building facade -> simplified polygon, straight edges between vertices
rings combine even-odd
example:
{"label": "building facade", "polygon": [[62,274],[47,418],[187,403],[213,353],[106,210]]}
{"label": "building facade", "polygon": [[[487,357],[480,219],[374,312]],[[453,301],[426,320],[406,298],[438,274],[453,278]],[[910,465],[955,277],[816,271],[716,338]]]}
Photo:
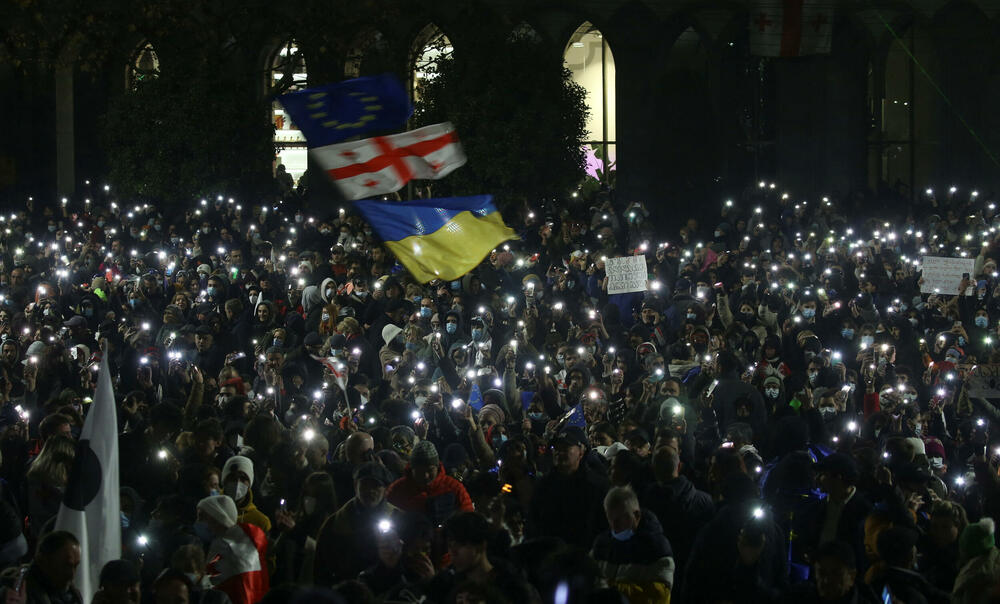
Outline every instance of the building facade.
{"label": "building facade", "polygon": [[[816,1],[831,14],[829,53],[798,57],[764,58],[753,55],[751,37],[760,6],[782,1],[730,2],[659,0],[539,0],[534,2],[449,0],[401,3],[362,22],[303,39],[294,22],[255,40],[257,52],[242,53],[242,67],[249,78],[258,78],[262,98],[279,80],[296,87],[387,71],[395,72],[416,96],[434,61],[479,42],[480,27],[501,27],[542,40],[542,52],[562,54],[575,80],[587,89],[590,111],[586,137],[594,164],[613,170],[619,198],[664,203],[695,203],[722,191],[734,191],[763,178],[801,194],[889,190],[908,198],[931,186],[968,185],[988,190],[1000,182],[1000,2],[994,0]],[[99,132],[110,100],[126,91],[137,79],[152,77],[175,60],[164,45],[136,30],[117,40],[101,70],[85,72],[70,59],[58,67],[22,67],[0,60],[0,104],[8,118],[0,136],[0,199],[15,200],[22,195],[62,195],[80,193],[84,183],[106,173]],[[295,177],[305,167],[302,138],[276,104],[267,118],[274,124],[276,157]]]}

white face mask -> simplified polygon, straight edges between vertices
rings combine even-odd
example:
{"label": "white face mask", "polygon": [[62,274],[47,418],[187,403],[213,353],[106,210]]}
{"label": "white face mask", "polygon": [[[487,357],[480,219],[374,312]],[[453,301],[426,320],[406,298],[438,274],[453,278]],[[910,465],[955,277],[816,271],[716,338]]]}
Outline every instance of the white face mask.
{"label": "white face mask", "polygon": [[414,397],[414,402],[419,409],[423,408],[426,402],[427,398],[426,396],[418,396]]}
{"label": "white face mask", "polygon": [[315,512],[317,504],[317,498],[309,496],[305,496],[302,503],[304,511],[306,515],[311,515]]}
{"label": "white face mask", "polygon": [[249,487],[247,484],[241,481],[237,481],[235,484],[231,483],[227,484],[224,490],[224,493],[232,498],[234,502],[238,502],[244,499],[248,493]]}

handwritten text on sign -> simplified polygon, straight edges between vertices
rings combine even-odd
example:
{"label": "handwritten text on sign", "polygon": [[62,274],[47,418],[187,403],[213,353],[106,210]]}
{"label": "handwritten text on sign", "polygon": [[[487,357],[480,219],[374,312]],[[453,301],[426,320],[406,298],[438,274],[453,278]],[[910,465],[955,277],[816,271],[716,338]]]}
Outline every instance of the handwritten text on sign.
{"label": "handwritten text on sign", "polygon": [[922,275],[921,293],[934,293],[948,295],[956,295],[963,274],[967,273],[971,275],[974,274],[975,260],[971,258],[957,258],[924,256],[922,262]]}
{"label": "handwritten text on sign", "polygon": [[607,294],[614,294],[647,291],[647,272],[645,256],[639,255],[613,258],[608,258],[605,264],[607,279]]}
{"label": "handwritten text on sign", "polygon": [[1000,365],[991,364],[989,365],[978,365],[966,378],[966,392],[968,396],[978,398],[1000,398]]}

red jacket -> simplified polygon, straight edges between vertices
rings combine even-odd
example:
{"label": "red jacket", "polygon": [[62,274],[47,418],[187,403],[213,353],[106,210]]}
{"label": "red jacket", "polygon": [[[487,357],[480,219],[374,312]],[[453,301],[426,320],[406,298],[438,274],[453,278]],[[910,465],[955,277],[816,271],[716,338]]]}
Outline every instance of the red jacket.
{"label": "red jacket", "polygon": [[386,494],[386,499],[393,505],[403,510],[425,514],[435,526],[441,524],[451,515],[460,511],[473,511],[474,507],[470,497],[462,484],[446,474],[443,465],[439,465],[438,475],[427,487],[419,487],[412,476],[412,469],[407,466],[404,476],[391,484]]}

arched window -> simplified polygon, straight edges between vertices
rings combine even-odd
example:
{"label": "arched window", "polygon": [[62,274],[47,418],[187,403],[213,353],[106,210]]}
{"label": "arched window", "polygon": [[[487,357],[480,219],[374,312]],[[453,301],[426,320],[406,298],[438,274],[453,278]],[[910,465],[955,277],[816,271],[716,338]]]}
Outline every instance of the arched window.
{"label": "arched window", "polygon": [[414,101],[419,100],[422,87],[424,83],[436,77],[440,62],[449,59],[453,52],[453,47],[449,39],[437,26],[430,24],[423,29],[416,39],[412,48],[411,57],[411,96]]}
{"label": "arched window", "polygon": [[376,30],[371,30],[358,37],[346,56],[344,71],[345,78],[349,79],[367,75],[373,75],[387,72],[392,70],[390,48],[387,40],[383,34]]}
{"label": "arched window", "polygon": [[[272,117],[275,131],[274,135],[275,153],[274,167],[283,165],[296,183],[307,168],[307,149],[305,139],[301,132],[291,121],[279,102],[275,100],[272,104]],[[275,52],[270,62],[268,85],[271,96],[276,99],[280,95],[307,87],[307,72],[305,59],[294,41],[287,41]]]}
{"label": "arched window", "polygon": [[151,43],[145,41],[139,44],[135,51],[130,58],[126,74],[126,82],[128,89],[134,90],[141,82],[158,77],[159,73],[159,59],[155,49]]}
{"label": "arched window", "polygon": [[[872,122],[870,145],[871,160],[870,165],[875,187],[889,187],[909,199],[917,194],[927,182],[935,182],[941,175],[936,161],[941,143],[939,116],[942,110],[940,97],[928,79],[920,71],[921,65],[936,81],[940,76],[940,67],[931,32],[922,26],[915,24],[899,32],[899,38],[890,41],[883,68],[874,65],[869,74],[869,91]],[[911,57],[911,52],[920,66],[916,65]]]}
{"label": "arched window", "polygon": [[615,145],[616,132],[615,107],[615,63],[610,47],[601,32],[589,23],[584,23],[574,33],[564,53],[564,61],[574,81],[586,90],[589,113],[585,137],[587,148],[587,171],[590,176],[597,177],[596,170],[601,169],[606,176],[614,167],[616,154]]}

